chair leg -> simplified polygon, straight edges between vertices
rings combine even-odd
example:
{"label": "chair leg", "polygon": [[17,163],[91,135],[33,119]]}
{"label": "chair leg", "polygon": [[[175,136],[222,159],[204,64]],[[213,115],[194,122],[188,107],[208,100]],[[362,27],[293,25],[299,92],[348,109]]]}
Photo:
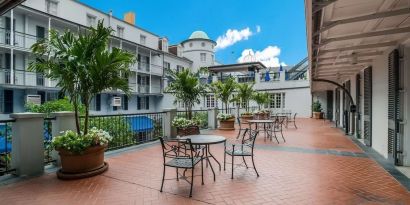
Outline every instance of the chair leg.
{"label": "chair leg", "polygon": [[176,168],[176,180],[179,181],[178,170],[178,168]]}
{"label": "chair leg", "polygon": [[201,175],[202,185],[204,185],[204,181],[203,170],[203,159],[201,159]]}
{"label": "chair leg", "polygon": [[224,149],[224,172],[226,169],[226,146]]}
{"label": "chair leg", "polygon": [[165,166],[163,166],[163,174],[161,186],[160,192],[162,192],[165,178]]}
{"label": "chair leg", "polygon": [[294,120],[294,125],[296,129],[298,129],[296,125],[296,122]]}
{"label": "chair leg", "polygon": [[259,175],[254,162],[254,156],[253,153],[251,159],[252,157],[252,161],[253,167],[257,175],[258,178],[259,176]]}
{"label": "chair leg", "polygon": [[232,167],[231,174],[231,179],[233,179],[234,169],[234,155],[232,155],[232,161],[231,159],[232,163]]}
{"label": "chair leg", "polygon": [[282,138],[284,141],[285,143],[286,141],[283,135],[282,128],[281,130],[281,134]]}
{"label": "chair leg", "polygon": [[192,197],[192,192],[194,180],[194,167],[192,167],[191,171],[192,169],[191,174],[191,184],[190,193],[189,197]]}
{"label": "chair leg", "polygon": [[244,163],[247,169],[248,169],[248,165],[247,164],[244,156],[242,156],[243,160]]}

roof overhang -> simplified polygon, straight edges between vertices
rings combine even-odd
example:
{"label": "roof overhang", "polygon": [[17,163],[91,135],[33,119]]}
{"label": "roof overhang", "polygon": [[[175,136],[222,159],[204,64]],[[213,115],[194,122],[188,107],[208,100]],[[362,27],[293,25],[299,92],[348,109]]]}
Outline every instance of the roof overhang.
{"label": "roof overhang", "polygon": [[0,15],[2,15],[9,11],[11,9],[15,7],[25,1],[26,0],[0,0]]}
{"label": "roof overhang", "polygon": [[[382,0],[305,0],[305,13],[307,28],[308,50],[311,69],[311,79],[319,79],[317,78],[332,80],[341,83],[352,77],[365,68],[372,65],[373,61],[387,50],[400,44],[410,39],[410,6],[407,1],[401,0],[392,1]],[[334,86],[312,81],[312,91],[316,91],[333,89]]]}
{"label": "roof overhang", "polygon": [[209,66],[208,69],[209,71],[214,73],[227,72],[241,72],[254,71],[258,71],[267,67],[260,62],[246,62],[248,63],[229,64],[223,65]]}

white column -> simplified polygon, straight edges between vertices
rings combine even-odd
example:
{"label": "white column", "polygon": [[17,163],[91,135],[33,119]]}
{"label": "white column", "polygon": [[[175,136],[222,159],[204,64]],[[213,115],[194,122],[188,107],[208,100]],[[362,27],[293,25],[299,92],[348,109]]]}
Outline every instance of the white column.
{"label": "white column", "polygon": [[149,86],[149,93],[152,93],[152,69],[151,65],[152,59],[152,53],[150,49],[149,56],[149,63],[148,61],[149,65],[149,77],[150,81]]}
{"label": "white column", "polygon": [[[11,29],[10,34],[10,43],[13,47],[14,45],[14,39],[15,35],[14,28],[14,9],[11,9],[10,20]],[[11,48],[10,63],[11,66],[10,71],[10,84],[14,84],[14,52],[13,48]]]}
{"label": "white column", "polygon": [[10,70],[10,84],[14,84],[14,65],[15,67],[14,62],[14,50],[12,47],[10,50],[10,67],[11,65]]}
{"label": "white column", "polygon": [[11,164],[13,168],[16,168],[16,172],[18,176],[33,176],[42,174],[44,170],[44,119],[45,115],[38,113],[15,113],[10,115],[10,117],[16,120],[12,126],[12,150],[11,154],[12,158]]}
{"label": "white column", "polygon": [[260,73],[259,72],[255,72],[255,77],[254,75],[255,79],[255,84],[260,83]]}
{"label": "white column", "polygon": [[284,70],[282,71],[280,71],[280,81],[282,82],[286,81],[286,71]]}
{"label": "white column", "polygon": [[208,111],[208,128],[211,129],[216,129],[217,127],[217,108],[209,108]]}
{"label": "white column", "polygon": [[[28,32],[28,18],[26,14],[24,16],[24,33],[27,34]],[[24,43],[24,47],[28,47],[26,38],[24,38],[23,43]]]}
{"label": "white column", "polygon": [[165,112],[164,123],[164,136],[172,138],[176,136],[176,127],[173,127],[172,124],[172,120],[176,117],[177,111],[175,108],[167,108],[163,110]]}
{"label": "white column", "polygon": [[[71,130],[76,131],[75,118],[74,112],[54,112],[56,113],[52,113],[51,117],[55,117],[55,120],[52,120],[52,136],[55,137],[61,135],[61,132],[64,131]],[[56,160],[56,164],[59,165],[61,164],[60,158],[58,154],[54,149],[51,154],[52,158]]]}
{"label": "white column", "polygon": [[[136,82],[135,89],[137,93],[138,91],[138,80],[137,82],[138,78],[137,79],[138,75],[138,69],[139,63],[137,60],[135,67],[136,65],[135,70],[136,73],[135,78],[136,78],[135,81]],[[136,47],[136,59],[138,56],[138,52],[139,54],[138,48],[138,44]]]}
{"label": "white column", "polygon": [[[51,19],[49,16],[48,21],[48,29],[47,27],[48,31],[48,39],[50,39],[51,34],[50,36],[51,24]],[[48,87],[51,87],[51,79],[48,78],[47,81]]]}

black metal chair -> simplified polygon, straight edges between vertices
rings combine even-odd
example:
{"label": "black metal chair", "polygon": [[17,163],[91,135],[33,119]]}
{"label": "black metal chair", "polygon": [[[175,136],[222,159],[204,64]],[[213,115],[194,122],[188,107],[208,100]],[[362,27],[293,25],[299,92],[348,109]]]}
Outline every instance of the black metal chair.
{"label": "black metal chair", "polygon": [[228,143],[228,141],[225,145],[224,158],[224,170],[226,170],[226,155],[232,156],[231,157],[232,170],[231,173],[231,179],[233,179],[234,171],[234,157],[242,157],[243,163],[245,164],[246,168],[249,168],[246,162],[245,157],[251,157],[253,167],[258,177],[259,177],[254,161],[254,145],[259,131],[246,128],[241,140],[234,143]]}
{"label": "black metal chair", "polygon": [[[204,153],[202,149],[194,149],[190,139],[180,139],[168,140],[170,139],[165,140],[164,138],[160,137],[163,153],[163,174],[161,187],[160,192],[162,192],[165,178],[166,167],[172,167],[176,168],[176,176],[177,174],[176,180],[179,181],[179,175],[178,169],[181,168],[185,170],[182,178],[190,184],[190,192],[189,197],[192,197],[192,192],[194,177],[194,169],[197,164],[201,161],[201,169],[202,185],[203,183],[203,153]],[[185,172],[187,169],[191,169],[191,181],[188,181],[185,176]]]}
{"label": "black metal chair", "polygon": [[296,117],[297,113],[296,112],[293,116],[293,119],[292,117],[288,118],[287,122],[289,123],[293,123],[294,127],[297,129],[298,129],[296,125]]}
{"label": "black metal chair", "polygon": [[237,136],[236,139],[239,139],[241,132],[246,130],[246,128],[242,128],[242,124],[240,119],[241,118],[237,117],[237,122],[239,126],[239,131]]}
{"label": "black metal chair", "polygon": [[280,133],[282,138],[285,143],[286,141],[283,134],[283,127],[287,125],[285,125],[287,118],[288,117],[282,116],[276,116],[274,120],[274,123],[272,123],[272,126],[268,127],[267,131],[268,135],[268,138],[269,136],[271,140],[273,135],[273,138],[274,136],[276,140],[279,144],[279,141],[277,137],[276,133]]}

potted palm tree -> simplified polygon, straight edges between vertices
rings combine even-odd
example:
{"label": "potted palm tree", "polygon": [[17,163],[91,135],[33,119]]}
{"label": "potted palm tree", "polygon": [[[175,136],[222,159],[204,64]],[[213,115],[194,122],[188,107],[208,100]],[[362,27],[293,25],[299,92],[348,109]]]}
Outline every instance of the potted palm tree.
{"label": "potted palm tree", "polygon": [[258,105],[258,110],[254,112],[254,115],[256,115],[256,118],[259,119],[269,119],[270,117],[270,111],[267,109],[262,109],[262,107],[264,107],[270,102],[270,98],[268,93],[264,92],[265,93],[254,93],[252,97],[252,98]]}
{"label": "potted palm tree", "polygon": [[229,108],[229,104],[232,100],[232,94],[236,89],[236,84],[237,84],[234,78],[230,77],[224,82],[219,81],[211,84],[211,89],[215,94],[216,98],[221,100],[223,104],[224,109],[222,110],[226,113],[219,113],[217,117],[220,122],[220,126],[219,129],[226,130],[233,130],[235,129],[234,124],[235,120],[233,115],[228,113]]}
{"label": "potted palm tree", "polygon": [[196,121],[192,119],[192,109],[195,104],[199,104],[201,97],[205,95],[206,91],[206,86],[199,82],[199,76],[203,69],[196,73],[192,73],[189,68],[178,72],[170,69],[166,71],[171,82],[165,91],[171,93],[175,97],[174,104],[182,103],[185,109],[185,117],[179,117],[173,120],[173,124],[177,129],[177,135],[186,135],[186,133],[199,133],[199,125]]}
{"label": "potted palm tree", "polygon": [[[59,152],[62,167],[57,174],[58,178],[68,179],[88,177],[101,173],[107,170],[108,166],[104,161],[104,151],[112,137],[104,130],[104,127],[89,129],[89,110],[92,97],[106,90],[120,90],[127,94],[131,93],[128,82],[123,76],[129,73],[129,67],[135,63],[135,56],[132,54],[117,48],[108,49],[109,38],[113,30],[103,26],[103,22],[99,21],[97,26],[77,35],[69,31],[60,35],[57,31],[51,30],[49,39],[40,40],[35,44],[31,48],[36,58],[29,66],[29,70],[43,73],[48,78],[57,81],[57,87],[60,87],[63,92],[67,94],[74,108],[76,130],[69,130],[53,138],[52,145]],[[79,111],[82,105],[84,108],[84,117],[80,124]]]}
{"label": "potted palm tree", "polygon": [[247,123],[247,121],[253,119],[253,115],[250,111],[249,113],[249,103],[252,98],[254,92],[253,87],[254,84],[244,83],[241,83],[237,84],[237,89],[236,89],[238,93],[234,100],[237,102],[241,105],[241,107],[245,109],[245,112],[241,113],[241,122],[243,123]]}
{"label": "potted palm tree", "polygon": [[321,104],[317,99],[314,103],[313,101],[312,107],[313,117],[315,119],[323,119],[323,114]]}

